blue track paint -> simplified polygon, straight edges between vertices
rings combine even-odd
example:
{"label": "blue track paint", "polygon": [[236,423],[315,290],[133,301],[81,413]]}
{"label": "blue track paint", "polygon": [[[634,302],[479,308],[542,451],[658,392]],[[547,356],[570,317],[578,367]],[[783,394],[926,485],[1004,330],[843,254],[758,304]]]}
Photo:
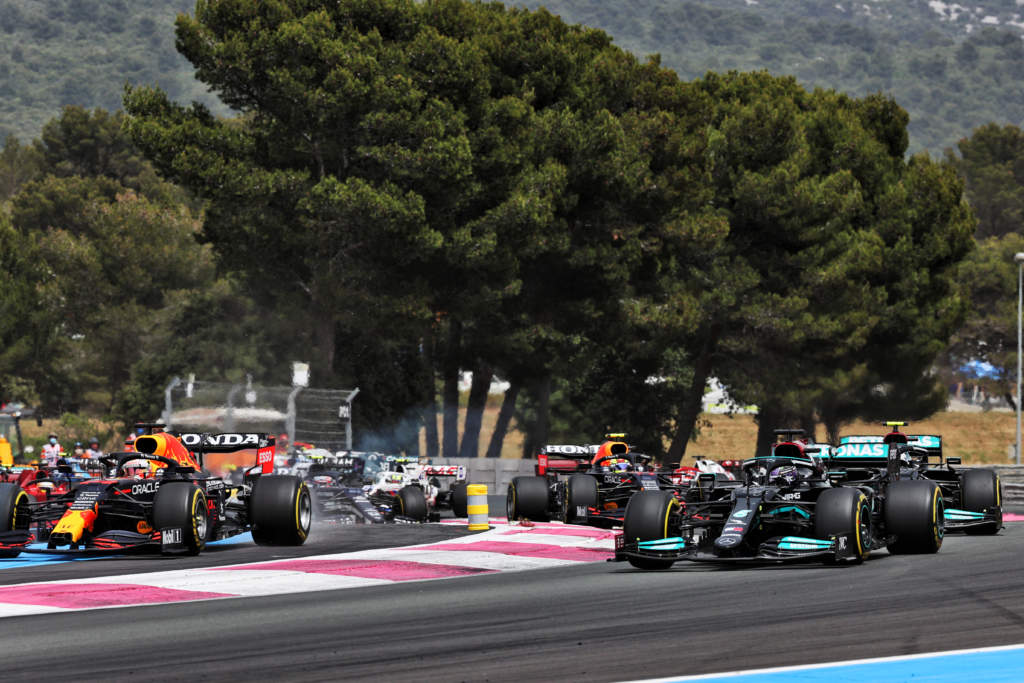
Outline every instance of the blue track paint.
{"label": "blue track paint", "polygon": [[[0,570],[31,567],[49,564],[55,564],[76,561],[85,561],[115,557],[118,555],[103,554],[82,556],[70,554],[53,554],[23,553],[16,558],[10,559],[0,559]],[[233,537],[208,543],[207,546],[230,546],[242,544],[249,544],[253,542],[251,534],[247,532]],[[46,543],[35,543],[28,546],[33,549],[46,549]]]}
{"label": "blue track paint", "polygon": [[825,664],[695,676],[683,676],[676,678],[650,679],[648,683],[661,683],[693,681],[727,681],[731,683],[851,683],[904,683],[910,681],[933,683],[959,683],[963,681],[974,683],[1019,683],[1024,677],[1024,644],[1003,647],[967,650]]}

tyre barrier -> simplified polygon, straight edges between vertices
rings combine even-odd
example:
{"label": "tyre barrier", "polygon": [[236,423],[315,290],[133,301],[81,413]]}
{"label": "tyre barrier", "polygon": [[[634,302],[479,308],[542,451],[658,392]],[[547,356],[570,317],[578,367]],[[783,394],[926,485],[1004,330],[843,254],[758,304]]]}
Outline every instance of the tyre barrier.
{"label": "tyre barrier", "polygon": [[467,496],[468,530],[487,530],[490,528],[489,523],[489,512],[487,496],[488,492],[487,486],[482,484],[471,484],[466,487]]}
{"label": "tyre barrier", "polygon": [[1024,504],[1024,484],[1018,483],[1012,483],[1002,482],[1003,496],[1003,504]]}

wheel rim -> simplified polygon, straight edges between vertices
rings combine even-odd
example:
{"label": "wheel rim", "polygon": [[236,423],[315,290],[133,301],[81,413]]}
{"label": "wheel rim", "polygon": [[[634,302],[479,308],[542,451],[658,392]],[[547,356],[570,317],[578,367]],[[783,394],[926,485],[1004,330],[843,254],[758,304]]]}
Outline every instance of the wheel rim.
{"label": "wheel rim", "polygon": [[862,556],[866,557],[871,552],[872,538],[870,516],[870,510],[867,505],[860,506],[859,536],[859,540]]}
{"label": "wheel rim", "polygon": [[206,539],[207,531],[207,518],[205,506],[202,497],[197,490],[195,495],[193,509],[194,527],[196,531],[197,541],[201,542]]}
{"label": "wheel rim", "polygon": [[310,527],[312,514],[312,508],[310,496],[308,491],[304,486],[300,493],[298,504],[298,520],[301,530],[306,530]]}

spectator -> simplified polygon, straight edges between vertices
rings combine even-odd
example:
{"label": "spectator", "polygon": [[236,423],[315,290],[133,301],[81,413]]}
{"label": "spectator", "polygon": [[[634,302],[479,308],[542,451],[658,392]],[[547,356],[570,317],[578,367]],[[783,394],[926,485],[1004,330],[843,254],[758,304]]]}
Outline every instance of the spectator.
{"label": "spectator", "polygon": [[45,464],[52,467],[57,465],[58,460],[61,458],[62,448],[55,433],[48,434],[48,442],[42,447],[42,458]]}
{"label": "spectator", "polygon": [[97,459],[105,455],[99,445],[98,438],[94,437],[89,440],[89,447],[85,452],[85,456],[90,459]]}

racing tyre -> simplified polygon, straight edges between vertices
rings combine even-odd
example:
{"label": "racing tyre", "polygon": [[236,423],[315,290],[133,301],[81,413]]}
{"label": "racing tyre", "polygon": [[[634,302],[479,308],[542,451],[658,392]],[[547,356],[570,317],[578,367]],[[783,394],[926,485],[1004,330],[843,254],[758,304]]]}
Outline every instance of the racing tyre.
{"label": "racing tyre", "polygon": [[577,507],[596,507],[599,503],[599,496],[597,480],[592,476],[584,474],[573,474],[566,481],[564,506],[562,512],[563,523],[571,523],[577,519]]}
{"label": "racing tyre", "polygon": [[[0,532],[19,531],[28,532],[31,523],[28,494],[17,484],[3,481],[0,485]],[[0,549],[0,558],[15,558],[21,554],[21,547],[11,549]]]}
{"label": "racing tyre", "polygon": [[964,510],[976,512],[982,512],[988,509],[996,508],[998,520],[988,524],[964,528],[965,533],[973,535],[989,535],[996,534],[1002,526],[1001,499],[1001,483],[999,477],[994,471],[985,469],[965,470],[961,478]]}
{"label": "racing tyre", "polygon": [[417,486],[406,486],[399,490],[396,496],[395,507],[395,514],[421,522],[427,520],[428,511],[426,498],[422,489]]}
{"label": "racing tyre", "polygon": [[312,519],[312,501],[309,489],[306,484],[297,477],[289,475],[261,475],[254,482],[250,500],[250,510],[253,540],[259,545],[293,546],[302,545],[308,537]]}
{"label": "racing tyre", "polygon": [[209,523],[209,515],[206,496],[200,488],[190,482],[165,482],[156,492],[153,505],[153,527],[163,533],[171,529],[180,529],[181,541],[189,555],[198,555],[205,546],[208,535]]}
{"label": "racing tyre", "polygon": [[[626,508],[623,531],[624,540],[628,542],[657,540],[669,537],[669,518],[673,512],[678,512],[680,508],[678,500],[668,491],[640,491],[630,498]],[[650,558],[628,557],[628,562],[636,568],[648,570],[664,570],[671,567],[675,561]]]}
{"label": "racing tyre", "polygon": [[850,559],[856,564],[862,563],[870,554],[872,546],[872,532],[870,503],[864,493],[854,488],[837,488],[824,491],[817,499],[815,521],[815,537],[825,540],[836,534],[849,534],[847,542],[851,547],[847,550],[854,555]]}
{"label": "racing tyre", "polygon": [[458,518],[464,518],[468,517],[468,503],[467,482],[463,481],[457,481],[452,484],[450,490],[451,494],[450,498],[453,515]]}
{"label": "racing tyre", "polygon": [[514,521],[523,518],[533,521],[548,521],[549,496],[548,483],[546,477],[536,476],[522,476],[514,478],[508,486],[506,504],[507,520]]}
{"label": "racing tyre", "polygon": [[889,485],[886,494],[885,518],[886,522],[886,534],[896,539],[887,546],[890,553],[896,554],[915,553],[927,554],[937,552],[942,544],[944,533],[944,506],[940,488],[933,481],[919,479],[896,481]]}

